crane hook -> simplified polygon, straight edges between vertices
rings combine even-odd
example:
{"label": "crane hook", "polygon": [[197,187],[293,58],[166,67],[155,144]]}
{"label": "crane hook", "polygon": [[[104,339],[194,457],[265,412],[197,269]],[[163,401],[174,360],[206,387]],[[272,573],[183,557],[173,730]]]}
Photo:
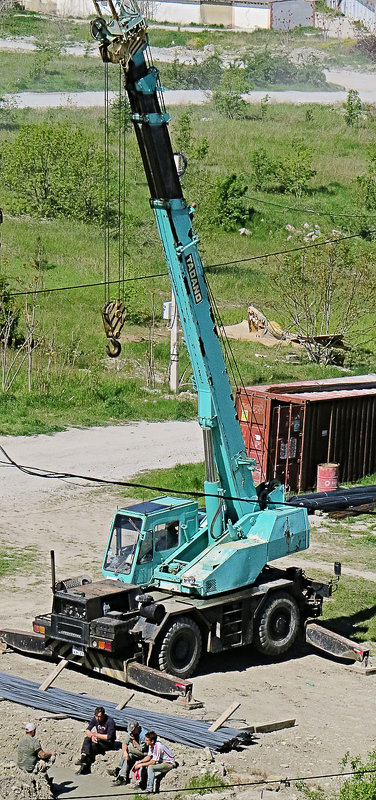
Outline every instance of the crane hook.
{"label": "crane hook", "polygon": [[[119,341],[112,337],[109,337],[106,345],[106,349],[107,355],[111,358],[115,358],[119,356],[121,351],[121,345]],[[111,342],[111,347],[110,345]],[[111,348],[112,345],[112,350]]]}

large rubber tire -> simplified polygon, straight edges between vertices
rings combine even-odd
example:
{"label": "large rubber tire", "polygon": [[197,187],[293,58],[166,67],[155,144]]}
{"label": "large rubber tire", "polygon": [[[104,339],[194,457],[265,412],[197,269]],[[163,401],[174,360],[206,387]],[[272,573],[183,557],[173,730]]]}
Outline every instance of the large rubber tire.
{"label": "large rubber tire", "polygon": [[270,656],[279,657],[284,653],[292,646],[296,639],[299,631],[300,621],[300,614],[298,606],[295,599],[290,595],[284,592],[276,592],[271,594],[263,606],[258,617],[256,618],[254,644],[257,649],[262,653]]}
{"label": "large rubber tire", "polygon": [[163,634],[159,643],[158,662],[159,669],[168,673],[184,679],[190,677],[194,672],[200,659],[202,648],[202,638],[200,630],[198,626],[192,619],[182,616],[171,622],[169,626]]}

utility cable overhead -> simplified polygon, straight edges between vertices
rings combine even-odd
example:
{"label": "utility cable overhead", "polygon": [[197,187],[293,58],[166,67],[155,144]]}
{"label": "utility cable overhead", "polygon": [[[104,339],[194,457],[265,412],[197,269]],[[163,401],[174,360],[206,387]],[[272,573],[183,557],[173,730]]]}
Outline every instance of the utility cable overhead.
{"label": "utility cable overhead", "polygon": [[[0,451],[6,457],[6,461],[0,460],[0,465],[7,467],[13,467],[28,475],[45,479],[56,479],[60,480],[73,479],[78,479],[103,485],[108,485],[119,486],[127,488],[138,488],[162,493],[168,495],[181,495],[198,498],[214,497],[218,499],[218,495],[195,490],[190,491],[173,488],[128,481],[123,481],[79,474],[68,472],[60,472],[43,468],[36,467],[19,464],[12,459],[2,446],[0,446]],[[257,497],[251,498],[241,498],[237,496],[227,495],[223,495],[223,500],[242,501],[259,505],[260,503]],[[291,504],[280,501],[268,501],[268,503],[275,505],[286,505],[291,509]]]}
{"label": "utility cable overhead", "polygon": [[[275,256],[287,255],[294,252],[325,246],[329,244],[336,244],[342,241],[358,238],[369,240],[376,232],[376,228],[363,229],[359,232],[347,235],[334,237],[323,241],[299,246],[279,251],[275,251],[226,262],[221,262],[214,264],[210,264],[204,267],[204,272],[223,267],[260,260]],[[24,296],[30,294],[45,294],[52,292],[65,291],[100,286],[104,286],[104,281],[92,283],[51,288],[45,288],[36,290],[32,289],[25,291],[7,293],[8,297]],[[144,280],[168,276],[167,272],[124,278],[125,282]],[[118,284],[118,280],[108,281],[107,285],[114,283]]]}
{"label": "utility cable overhead", "polygon": [[[187,787],[184,786],[162,790],[163,794],[190,793],[199,793],[197,792],[207,793],[214,790],[223,793],[235,788],[249,787],[253,787],[279,784],[288,787],[292,783],[331,778],[360,777],[364,775],[376,773],[376,769],[371,768],[367,769],[362,767],[357,771],[292,777],[291,776],[272,779],[260,779],[256,781],[250,781],[220,785],[216,784],[203,786]],[[104,795],[75,795],[75,800],[99,800],[108,798],[108,792]],[[117,792],[115,797],[134,797],[137,793],[134,789],[133,791]]]}
{"label": "utility cable overhead", "polygon": [[[291,206],[266,199],[260,197],[258,193],[257,195],[248,194],[248,191],[244,196],[244,198],[251,200],[256,203],[259,203],[276,207],[282,212],[289,211],[300,213],[316,214],[318,216],[342,217],[349,218],[363,218],[376,215],[371,212],[366,212],[354,214],[346,212],[326,211],[323,210]],[[198,178],[199,182],[213,188],[217,188],[215,184],[203,178]]]}

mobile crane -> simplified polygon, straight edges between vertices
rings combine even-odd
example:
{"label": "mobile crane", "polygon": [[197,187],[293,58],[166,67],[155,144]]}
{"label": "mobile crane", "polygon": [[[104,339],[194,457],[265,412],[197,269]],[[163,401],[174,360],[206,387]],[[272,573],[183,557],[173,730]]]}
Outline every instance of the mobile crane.
{"label": "mobile crane", "polygon": [[[253,460],[247,457],[211,306],[205,276],[198,249],[198,238],[192,229],[193,209],[184,199],[168,130],[169,117],[164,108],[158,70],[149,62],[147,26],[135,0],[93,0],[98,16],[90,25],[104,62],[121,65],[133,123],[150,192],[150,204],[154,213],[193,370],[194,383],[198,396],[198,416],[203,435],[206,471],[205,510],[199,510],[197,501],[165,495],[115,511],[102,566],[104,579],[95,583],[75,579],[56,583],[53,569],[53,612],[34,619],[34,634],[3,630],[2,637],[13,648],[64,657],[114,676],[174,694],[188,690],[185,680],[194,673],[203,651],[215,653],[252,643],[263,653],[277,659],[292,646],[306,618],[320,616],[324,596],[330,596],[334,583],[322,584],[309,579],[299,567],[277,568],[269,563],[309,547],[309,529],[306,509],[285,505],[283,488],[273,482],[256,490],[252,477]],[[165,673],[176,677],[170,681]]]}

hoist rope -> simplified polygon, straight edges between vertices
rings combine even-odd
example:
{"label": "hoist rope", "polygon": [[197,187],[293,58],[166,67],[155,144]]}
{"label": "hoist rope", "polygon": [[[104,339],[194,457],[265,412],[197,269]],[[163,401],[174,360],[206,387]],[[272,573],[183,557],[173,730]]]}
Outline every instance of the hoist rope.
{"label": "hoist rope", "polygon": [[110,240],[109,217],[109,196],[110,192],[109,179],[109,90],[108,67],[108,63],[105,63],[104,76],[104,299],[105,303],[109,302],[110,261]]}
{"label": "hoist rope", "polygon": [[118,243],[118,298],[124,300],[125,253],[125,136],[126,132],[125,127],[125,97],[123,97],[123,70],[121,66],[119,68],[119,88],[118,111],[118,204],[118,217],[117,221]]}

